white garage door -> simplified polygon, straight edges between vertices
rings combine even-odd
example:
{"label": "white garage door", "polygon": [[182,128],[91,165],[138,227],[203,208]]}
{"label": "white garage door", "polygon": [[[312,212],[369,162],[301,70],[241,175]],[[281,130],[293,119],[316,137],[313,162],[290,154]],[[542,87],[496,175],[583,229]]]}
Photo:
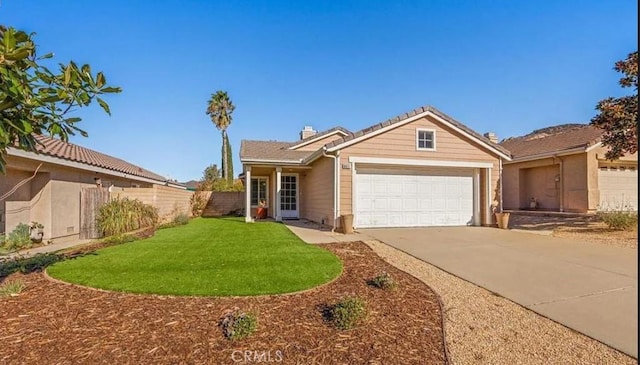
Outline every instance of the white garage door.
{"label": "white garage door", "polygon": [[631,169],[627,168],[625,169],[608,167],[600,167],[598,174],[598,181],[600,193],[600,201],[599,210],[637,210],[638,206],[638,172],[636,168]]}
{"label": "white garage door", "polygon": [[398,170],[363,168],[358,168],[356,176],[356,207],[355,226],[359,228],[376,227],[456,226],[473,224],[473,169],[437,168],[426,168],[410,170]]}

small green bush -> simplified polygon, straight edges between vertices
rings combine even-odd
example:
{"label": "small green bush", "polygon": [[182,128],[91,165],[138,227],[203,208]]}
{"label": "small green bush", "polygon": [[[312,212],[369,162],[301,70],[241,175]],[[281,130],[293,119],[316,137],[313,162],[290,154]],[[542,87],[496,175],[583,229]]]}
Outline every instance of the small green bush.
{"label": "small green bush", "polygon": [[615,212],[603,212],[598,214],[599,219],[603,221],[610,229],[619,230],[630,230],[638,226],[638,217],[637,213],[633,212],[613,211]]}
{"label": "small green bush", "polygon": [[23,273],[29,273],[37,271],[41,271],[48,266],[63,259],[60,255],[50,253],[39,254],[26,258],[18,258],[2,262],[0,262],[0,278],[2,278],[19,271]]}
{"label": "small green bush", "polygon": [[178,213],[173,219],[173,223],[174,223],[177,225],[185,225],[189,223],[189,217],[187,214],[183,213]]}
{"label": "small green bush", "polygon": [[138,240],[138,238],[133,235],[125,234],[120,234],[118,235],[110,236],[103,239],[102,241],[108,245],[116,245],[126,243],[133,242]]}
{"label": "small green bush", "polygon": [[348,297],[342,299],[331,308],[329,313],[331,322],[333,323],[336,328],[344,330],[350,329],[356,326],[365,318],[367,313],[366,308],[365,301],[358,297]]}
{"label": "small green bush", "polygon": [[236,340],[245,338],[255,332],[257,327],[257,318],[255,314],[242,312],[237,308],[223,316],[219,324],[221,327],[225,337],[230,340]]}
{"label": "small green bush", "polygon": [[156,225],[158,221],[158,214],[157,209],[136,199],[121,198],[114,198],[106,204],[100,207],[97,219],[100,229],[105,236],[116,236],[142,228]]}
{"label": "small green bush", "polygon": [[0,285],[0,297],[20,294],[25,287],[24,281],[20,279],[13,279],[15,280],[8,281]]}
{"label": "small green bush", "polygon": [[369,281],[368,284],[375,287],[386,290],[394,289],[397,285],[396,281],[392,278],[390,274],[383,272],[382,274],[377,276]]}
{"label": "small green bush", "polygon": [[18,250],[25,248],[31,247],[32,242],[30,238],[30,226],[23,223],[21,223],[16,226],[14,230],[7,235],[4,240],[4,246],[7,250],[11,251]]}

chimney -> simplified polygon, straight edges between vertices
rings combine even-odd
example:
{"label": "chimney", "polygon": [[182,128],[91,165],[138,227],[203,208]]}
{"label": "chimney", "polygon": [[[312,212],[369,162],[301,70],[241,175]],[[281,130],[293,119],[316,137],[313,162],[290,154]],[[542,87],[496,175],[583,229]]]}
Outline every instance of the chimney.
{"label": "chimney", "polygon": [[484,138],[485,137],[491,141],[492,143],[497,144],[498,144],[498,139],[495,133],[491,132],[488,132],[484,134]]}
{"label": "chimney", "polygon": [[316,134],[318,132],[314,130],[312,126],[304,126],[303,130],[300,133],[300,139],[302,140],[306,138],[310,137]]}

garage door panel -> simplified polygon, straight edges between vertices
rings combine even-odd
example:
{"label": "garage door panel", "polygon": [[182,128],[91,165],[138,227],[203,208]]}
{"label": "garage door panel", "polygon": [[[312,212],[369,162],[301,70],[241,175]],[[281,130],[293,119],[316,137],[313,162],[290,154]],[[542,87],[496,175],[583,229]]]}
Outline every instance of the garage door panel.
{"label": "garage door panel", "polygon": [[363,169],[358,167],[356,177],[356,227],[393,227],[466,225],[471,224],[473,215],[473,186],[472,169],[439,168],[407,171],[378,168]]}
{"label": "garage door panel", "polygon": [[598,182],[600,194],[599,210],[638,210],[638,173],[636,168],[632,169],[609,169],[605,168],[598,171]]}

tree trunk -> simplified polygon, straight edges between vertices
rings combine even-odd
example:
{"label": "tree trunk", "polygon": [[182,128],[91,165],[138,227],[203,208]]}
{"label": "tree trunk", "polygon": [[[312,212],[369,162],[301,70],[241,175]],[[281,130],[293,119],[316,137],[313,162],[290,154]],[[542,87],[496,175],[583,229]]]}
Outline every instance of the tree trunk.
{"label": "tree trunk", "polygon": [[227,170],[226,161],[227,163],[227,147],[226,145],[228,141],[227,142],[226,136],[226,132],[227,131],[223,130],[221,131],[222,137],[222,157],[221,166],[222,174],[222,178],[226,180],[228,175]]}

